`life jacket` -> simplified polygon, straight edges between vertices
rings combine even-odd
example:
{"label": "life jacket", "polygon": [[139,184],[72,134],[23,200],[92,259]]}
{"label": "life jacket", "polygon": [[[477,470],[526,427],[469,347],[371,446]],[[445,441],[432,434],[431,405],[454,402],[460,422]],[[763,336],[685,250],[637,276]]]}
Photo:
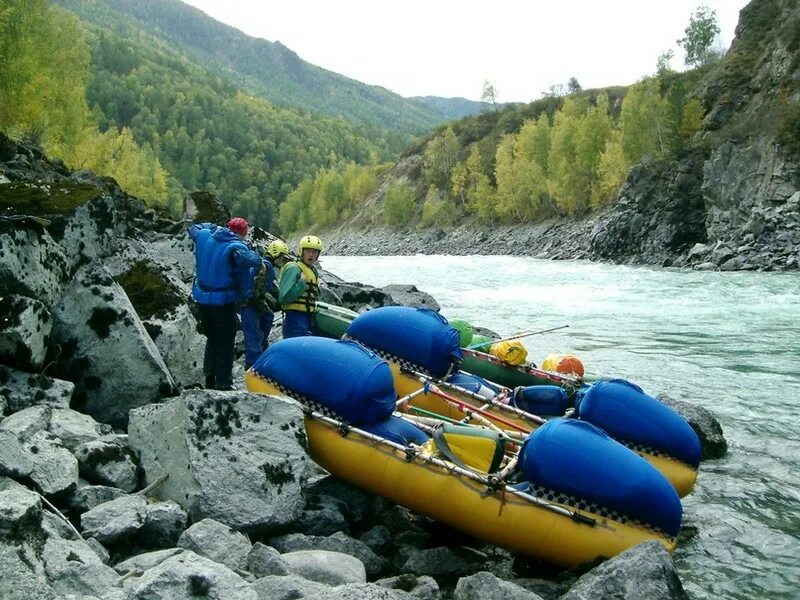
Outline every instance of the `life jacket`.
{"label": "life jacket", "polygon": [[309,313],[316,313],[316,303],[319,296],[319,277],[315,270],[299,260],[292,263],[287,263],[281,270],[281,275],[288,266],[293,264],[300,268],[301,273],[305,275],[306,280],[305,285],[305,289],[301,295],[291,303],[284,304],[280,307],[284,311],[294,310]]}
{"label": "life jacket", "polygon": [[234,253],[239,252],[248,252],[248,248],[235,233],[222,226],[212,229],[202,229],[195,236],[196,277],[193,286],[192,295],[199,304],[222,305],[239,301],[245,297],[246,289],[245,283],[249,269],[238,267],[234,261]]}
{"label": "life jacket", "polygon": [[269,306],[268,295],[277,295],[275,276],[275,270],[271,261],[265,259],[261,262],[266,268],[265,270],[259,269],[250,269],[251,274],[249,283],[246,293],[248,303],[253,306],[260,312],[264,312],[267,310],[274,310],[275,306]]}

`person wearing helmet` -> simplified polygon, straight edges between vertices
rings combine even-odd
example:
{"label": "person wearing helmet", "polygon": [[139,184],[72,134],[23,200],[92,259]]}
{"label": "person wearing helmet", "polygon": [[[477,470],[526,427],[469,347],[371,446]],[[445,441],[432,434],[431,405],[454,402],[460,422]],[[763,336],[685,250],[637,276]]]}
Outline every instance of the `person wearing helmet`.
{"label": "person wearing helmet", "polygon": [[192,288],[192,295],[198,306],[203,331],[207,338],[203,366],[207,388],[230,391],[232,384],[232,369],[234,357],[234,341],[237,328],[236,306],[246,295],[245,283],[251,270],[261,268],[262,263],[260,255],[248,247],[243,240],[248,230],[248,224],[242,217],[230,219],[226,228],[209,223],[194,224],[187,230],[195,245],[196,275]]}
{"label": "person wearing helmet", "polygon": [[315,265],[322,250],[322,242],[317,236],[308,235],[301,238],[299,245],[299,259],[288,263],[280,270],[279,301],[284,314],[283,327],[283,338],[313,335],[316,309],[316,302],[319,295],[319,274]]}
{"label": "person wearing helmet", "polygon": [[281,309],[277,299],[276,266],[279,270],[289,259],[289,249],[283,241],[275,239],[267,246],[267,258],[263,259],[263,269],[251,269],[246,298],[239,304],[239,317],[244,338],[245,354],[245,368],[249,368],[267,348],[269,335],[274,322],[274,311]]}

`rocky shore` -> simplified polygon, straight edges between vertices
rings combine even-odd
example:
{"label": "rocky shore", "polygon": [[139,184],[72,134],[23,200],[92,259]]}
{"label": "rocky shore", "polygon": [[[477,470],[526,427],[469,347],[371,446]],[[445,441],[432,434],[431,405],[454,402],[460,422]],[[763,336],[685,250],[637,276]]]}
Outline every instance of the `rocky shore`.
{"label": "rocky shore", "polygon": [[[474,540],[326,475],[308,457],[301,410],[287,399],[252,395],[243,390],[241,365],[237,367],[235,392],[201,390],[201,356],[204,343],[188,301],[194,261],[184,222],[168,220],[120,190],[113,180],[67,171],[61,164],[48,161],[37,149],[0,137],[0,518],[0,597],[7,599],[67,599],[138,600],[192,598],[243,599],[471,599],[500,597],[536,600],[605,598],[668,599],[686,597],[670,556],[657,541],[639,545],[608,561],[560,573]],[[436,306],[435,300],[409,285],[378,289],[329,277],[325,297],[356,309],[393,304]],[[724,453],[724,438],[717,422],[703,409],[682,407],[702,436],[706,457]],[[194,194],[186,202],[186,218],[222,220],[225,210],[206,194]],[[270,239],[266,232],[256,232],[256,244]]]}
{"label": "rocky shore", "polygon": [[[677,161],[638,165],[631,170],[615,205],[584,218],[562,218],[531,224],[489,226],[472,221],[454,227],[396,230],[374,225],[374,217],[368,227],[359,216],[342,228],[323,233],[330,255],[407,255],[411,254],[490,255],[514,255],[557,260],[579,259],[606,262],[721,271],[773,271],[798,270],[800,261],[800,171],[795,160],[768,138],[730,142],[712,149],[699,149]],[[408,157],[394,168],[389,180],[403,183],[410,181],[409,173],[419,169],[419,157]],[[378,209],[374,202],[368,208],[374,214]]]}

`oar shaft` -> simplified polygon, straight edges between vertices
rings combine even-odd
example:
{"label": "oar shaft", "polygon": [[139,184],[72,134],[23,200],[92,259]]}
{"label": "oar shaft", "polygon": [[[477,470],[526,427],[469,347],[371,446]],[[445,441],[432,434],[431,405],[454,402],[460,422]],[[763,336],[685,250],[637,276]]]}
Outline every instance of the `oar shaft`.
{"label": "oar shaft", "polygon": [[494,344],[502,342],[514,340],[559,330],[570,327],[567,325],[563,325],[561,326],[536,331],[520,332],[507,337],[496,340],[492,340],[484,343],[474,344],[467,346],[467,349],[472,349],[487,345],[488,344]]}

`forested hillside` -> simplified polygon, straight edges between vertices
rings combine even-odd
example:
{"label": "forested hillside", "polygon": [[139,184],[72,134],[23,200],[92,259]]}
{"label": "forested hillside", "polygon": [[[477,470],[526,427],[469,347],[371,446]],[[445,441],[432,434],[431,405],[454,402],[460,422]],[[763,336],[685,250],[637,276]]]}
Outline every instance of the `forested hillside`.
{"label": "forested hillside", "polygon": [[480,103],[459,99],[439,99],[435,102],[407,99],[381,87],[362,83],[303,61],[294,51],[279,43],[251,37],[234,28],[218,22],[201,11],[178,0],[104,0],[102,10],[96,3],[83,0],[56,0],[62,5],[74,11],[83,18],[106,27],[117,27],[126,15],[132,23],[177,49],[218,75],[232,81],[244,91],[265,98],[277,106],[294,107],[342,118],[353,123],[370,127],[381,137],[389,138],[394,150],[399,152],[418,135],[447,120],[480,111]]}
{"label": "forested hillside", "polygon": [[3,59],[0,69],[0,128],[14,137],[28,137],[42,143],[45,150],[74,168],[87,168],[116,178],[127,191],[175,209],[186,191],[201,188],[215,193],[235,211],[271,228],[277,207],[291,190],[323,169],[348,172],[359,197],[371,191],[363,182],[373,181],[380,164],[397,155],[398,137],[384,130],[298,109],[280,108],[259,97],[244,93],[231,81],[217,76],[142,29],[132,20],[109,11],[104,3],[81,2],[104,26],[90,24],[40,0],[0,3],[0,41]]}
{"label": "forested hillside", "polygon": [[516,105],[462,119],[442,128],[409,151],[395,169],[393,183],[383,188],[382,211],[373,206],[361,216],[365,221],[399,227],[415,222],[424,225],[448,225],[470,216],[487,223],[515,223],[539,220],[556,215],[580,215],[614,200],[631,167],[646,158],[654,160],[679,156],[689,145],[705,114],[700,101],[687,95],[706,69],[677,73],[665,69],[628,88],[580,91],[566,96],[549,96],[525,105]]}

